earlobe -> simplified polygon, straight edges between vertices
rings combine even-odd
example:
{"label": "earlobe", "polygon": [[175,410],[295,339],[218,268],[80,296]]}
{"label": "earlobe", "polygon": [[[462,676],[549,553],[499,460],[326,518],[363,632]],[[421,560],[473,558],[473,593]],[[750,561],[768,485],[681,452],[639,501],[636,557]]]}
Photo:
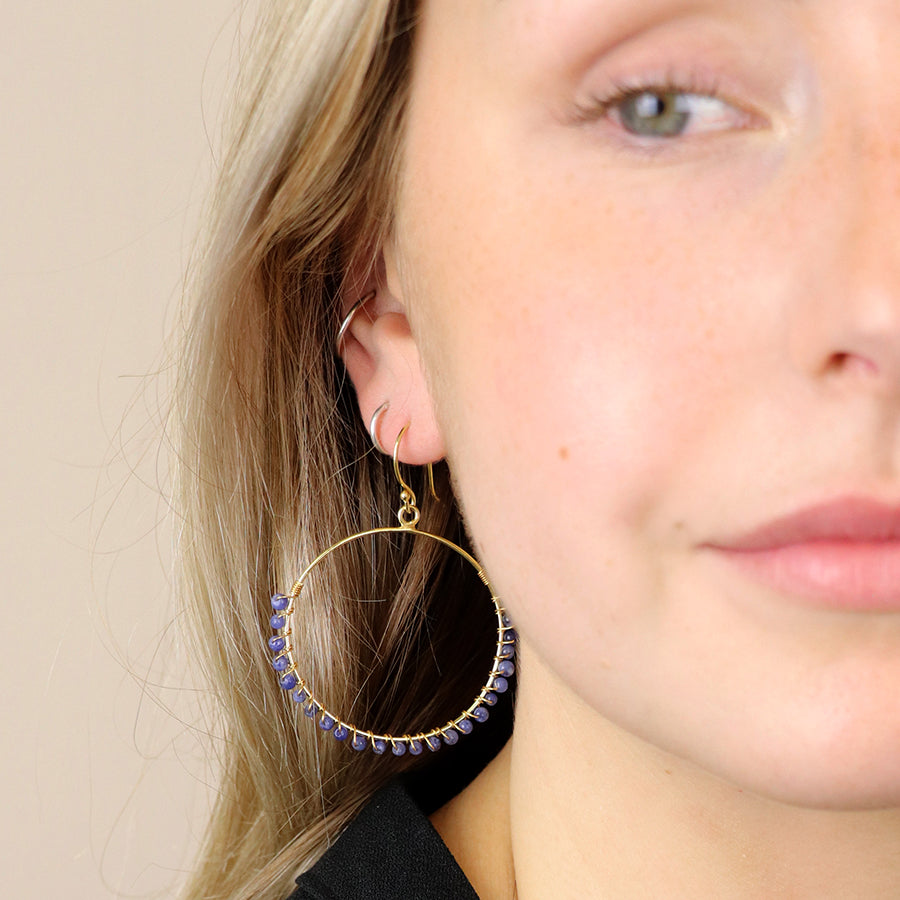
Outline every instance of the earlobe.
{"label": "earlobe", "polygon": [[355,298],[345,297],[348,320],[341,336],[339,351],[356,391],[361,417],[367,429],[377,409],[387,404],[377,421],[378,437],[382,447],[392,453],[395,439],[405,425],[409,426],[399,448],[399,459],[406,463],[419,465],[443,459],[444,446],[434,413],[434,408],[416,344],[403,305],[388,289],[385,268],[379,266],[378,278]]}

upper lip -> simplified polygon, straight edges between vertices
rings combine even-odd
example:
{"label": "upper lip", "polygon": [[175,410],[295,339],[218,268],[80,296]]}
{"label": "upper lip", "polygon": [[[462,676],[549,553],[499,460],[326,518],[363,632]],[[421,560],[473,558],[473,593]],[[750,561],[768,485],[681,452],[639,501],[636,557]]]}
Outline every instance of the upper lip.
{"label": "upper lip", "polygon": [[736,550],[765,550],[804,542],[829,540],[862,541],[876,542],[900,538],[900,504],[890,505],[869,498],[849,496],[816,505],[782,516],[732,540],[720,543],[712,543],[714,547]]}

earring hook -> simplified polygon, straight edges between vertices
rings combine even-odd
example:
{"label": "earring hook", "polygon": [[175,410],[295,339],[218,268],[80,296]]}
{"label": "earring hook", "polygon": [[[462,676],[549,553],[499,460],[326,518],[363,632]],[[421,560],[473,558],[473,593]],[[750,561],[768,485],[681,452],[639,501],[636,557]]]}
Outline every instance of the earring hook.
{"label": "earring hook", "polygon": [[[401,474],[399,463],[399,449],[402,438],[409,428],[409,422],[401,428],[395,442],[392,456],[395,476],[401,488],[400,498],[404,505],[398,515],[402,524],[409,525],[409,518],[415,516],[410,526],[414,526],[419,517],[419,512],[416,506],[416,497],[411,487],[406,483]],[[431,494],[438,503],[441,498],[437,495],[434,482],[433,465],[429,462],[427,466],[429,487]]]}
{"label": "earring hook", "polygon": [[400,498],[403,505],[397,514],[401,525],[414,528],[419,519],[420,513],[417,507],[415,494],[410,486],[406,483],[401,474],[399,466],[399,448],[401,441],[409,426],[408,424],[402,427],[395,441],[393,455],[393,464],[394,472],[401,489]]}

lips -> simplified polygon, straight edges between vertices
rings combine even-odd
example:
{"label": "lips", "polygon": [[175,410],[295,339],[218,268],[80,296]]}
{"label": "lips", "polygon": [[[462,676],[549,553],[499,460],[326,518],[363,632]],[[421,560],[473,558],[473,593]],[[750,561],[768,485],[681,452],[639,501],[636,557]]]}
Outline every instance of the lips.
{"label": "lips", "polygon": [[717,551],[746,574],[769,587],[805,601],[834,608],[861,611],[900,611],[900,505],[890,506],[867,498],[847,497],[805,509],[777,519],[733,540],[705,545]]}
{"label": "lips", "polygon": [[733,540],[718,546],[733,550],[766,550],[793,544],[821,540],[863,541],[868,542],[900,540],[900,505],[889,506],[873,500],[852,497],[815,506],[784,516]]}

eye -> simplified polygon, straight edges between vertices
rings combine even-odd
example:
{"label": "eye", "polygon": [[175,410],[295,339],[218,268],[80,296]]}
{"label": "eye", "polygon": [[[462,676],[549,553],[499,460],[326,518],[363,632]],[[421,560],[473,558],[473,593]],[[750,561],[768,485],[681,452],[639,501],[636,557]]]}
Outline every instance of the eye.
{"label": "eye", "polygon": [[656,89],[644,89],[639,92],[624,93],[603,103],[606,109],[615,108],[617,120],[630,132],[640,137],[669,137],[678,136],[686,132],[691,124],[698,125],[705,130],[717,130],[728,126],[727,110],[723,102],[715,98],[686,92],[670,87]]}
{"label": "eye", "polygon": [[614,82],[608,93],[594,98],[578,111],[581,121],[610,120],[627,138],[637,138],[644,142],[635,149],[646,148],[648,139],[651,144],[670,143],[676,139],[704,133],[753,127],[758,124],[758,117],[738,107],[720,96],[717,85],[704,78],[693,76],[681,77],[671,74],[659,79],[636,79],[629,83]]}

